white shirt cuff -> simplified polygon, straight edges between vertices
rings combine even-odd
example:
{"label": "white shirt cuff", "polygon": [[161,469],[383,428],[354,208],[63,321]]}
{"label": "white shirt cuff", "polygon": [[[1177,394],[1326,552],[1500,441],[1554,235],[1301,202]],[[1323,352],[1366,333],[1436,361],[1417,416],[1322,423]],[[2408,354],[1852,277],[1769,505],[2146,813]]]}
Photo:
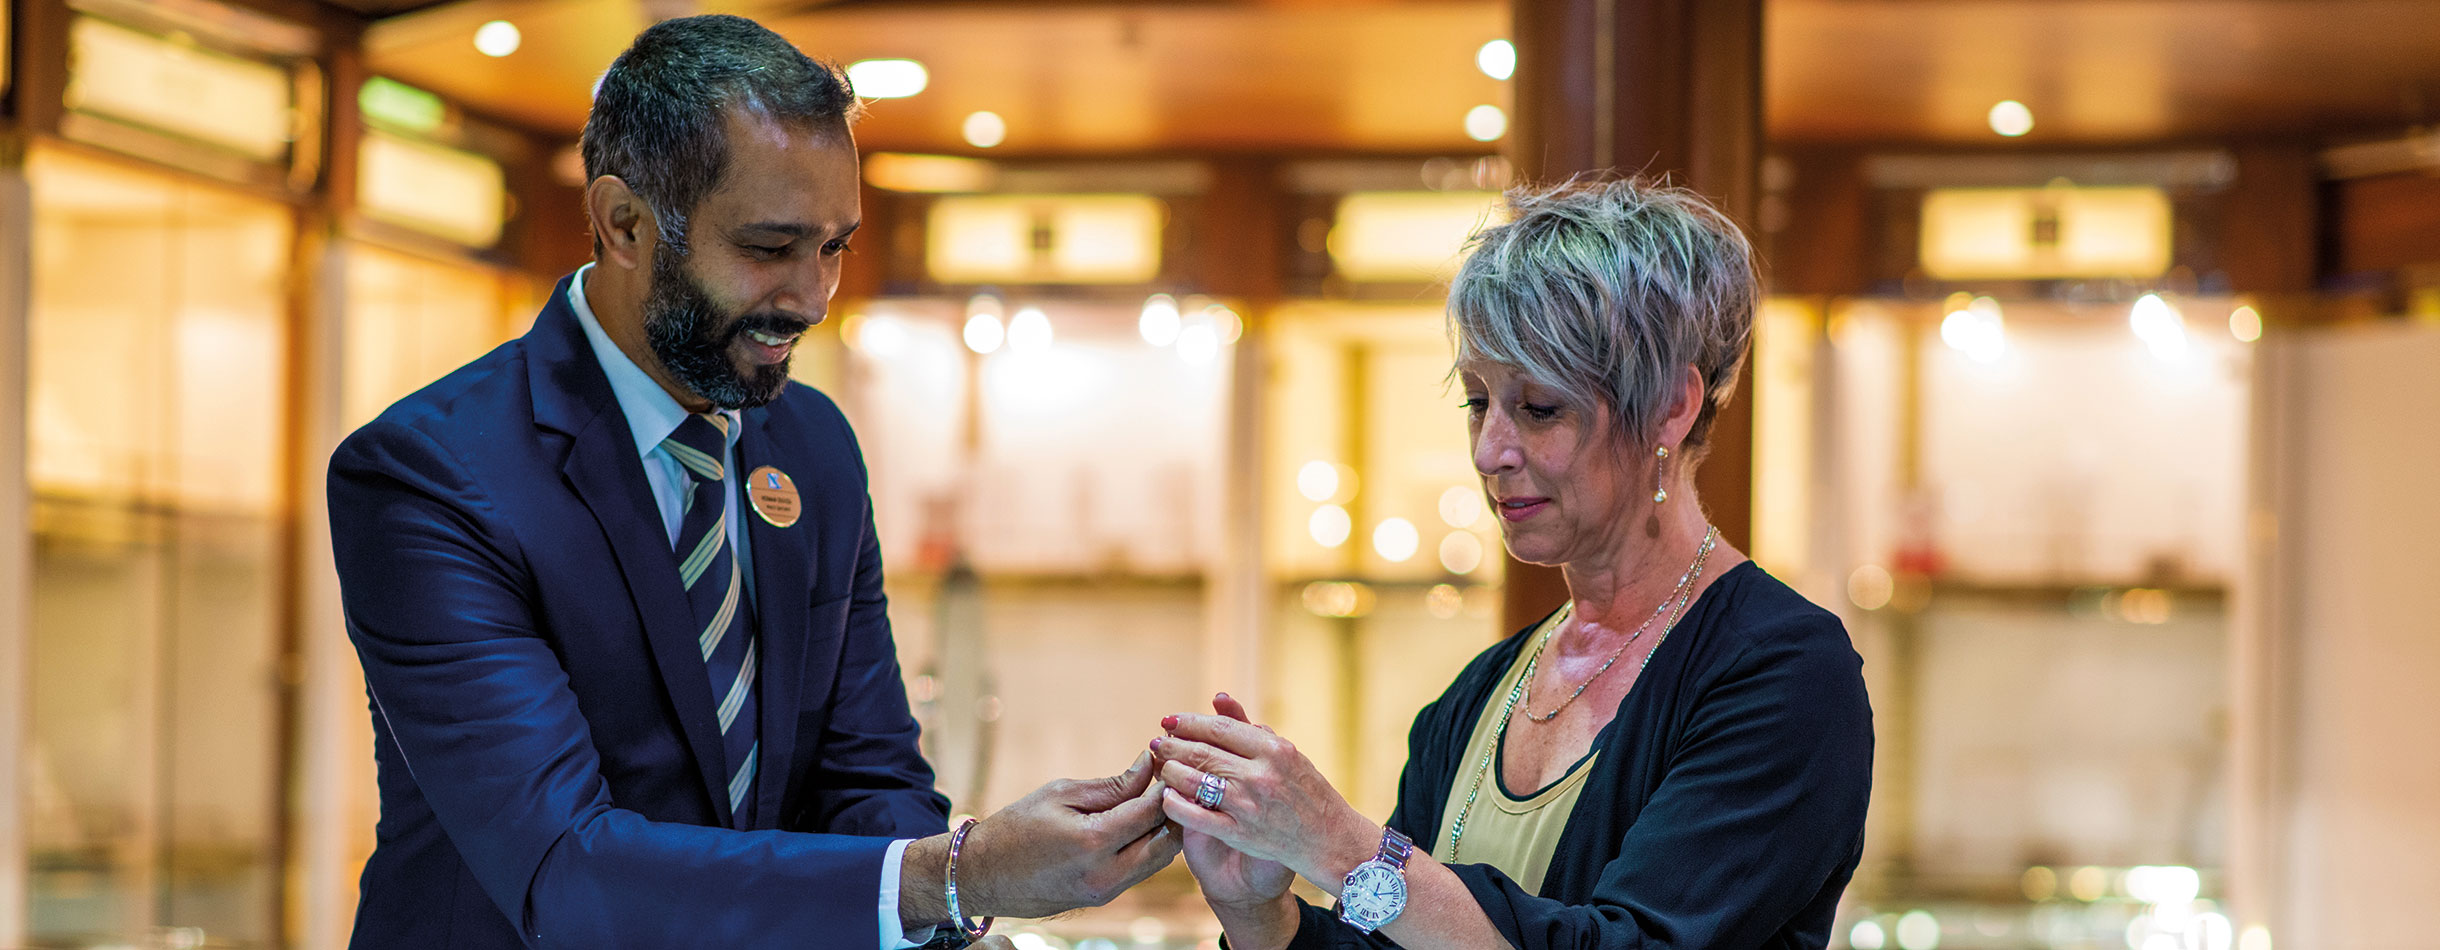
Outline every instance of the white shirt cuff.
{"label": "white shirt cuff", "polygon": [[[904,852],[913,839],[895,840],[887,849],[881,871],[878,902],[880,950],[906,950],[920,946],[921,942],[908,940],[901,924],[899,906],[901,870]],[[922,935],[927,941],[932,934],[927,932]]]}

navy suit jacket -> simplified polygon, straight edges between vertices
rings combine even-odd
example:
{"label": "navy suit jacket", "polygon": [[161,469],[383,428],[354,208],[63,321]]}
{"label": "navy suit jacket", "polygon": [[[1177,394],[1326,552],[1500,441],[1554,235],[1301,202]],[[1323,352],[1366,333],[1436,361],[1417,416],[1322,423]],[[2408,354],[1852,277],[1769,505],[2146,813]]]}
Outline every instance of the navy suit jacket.
{"label": "navy suit jacket", "polygon": [[568,302],[564,278],[529,332],[399,402],[342,442],[329,467],[330,519],[347,625],[369,683],[381,802],[377,847],[363,873],[354,948],[876,947],[880,870],[890,840],[941,832],[948,809],[919,750],[890,634],[865,469],[850,427],[830,399],[802,384],[742,418],[740,472],[770,464],[789,474],[802,493],[802,519],[779,529],[746,512],[762,658],[758,675],[762,753],[752,830],[731,830],[715,707],[673,554],[624,416]]}

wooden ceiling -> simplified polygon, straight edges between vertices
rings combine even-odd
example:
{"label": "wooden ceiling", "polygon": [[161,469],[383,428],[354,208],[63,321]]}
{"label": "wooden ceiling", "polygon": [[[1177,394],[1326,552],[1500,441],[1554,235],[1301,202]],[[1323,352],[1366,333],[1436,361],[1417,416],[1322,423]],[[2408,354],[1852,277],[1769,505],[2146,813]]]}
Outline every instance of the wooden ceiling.
{"label": "wooden ceiling", "polygon": [[1989,143],[1988,109],[2002,99],[2022,100],[2036,119],[2024,143],[2109,144],[2328,134],[2440,122],[2440,4],[2424,0],[1770,0],[1766,41],[1767,128],[1774,138],[1792,141],[1905,141]]}
{"label": "wooden ceiling", "polygon": [[[1127,154],[1223,151],[1462,153],[1487,149],[1463,135],[1463,115],[1480,103],[1508,107],[1509,87],[1474,68],[1475,49],[1508,29],[1504,0],[1215,0],[1127,3],[905,0],[460,0],[378,20],[366,36],[373,70],[441,92],[482,112],[566,135],[581,127],[592,81],[651,15],[730,11],[759,18],[820,58],[915,57],[930,69],[930,87],[915,98],[877,101],[857,134],[867,148],[969,153],[958,128],[968,112],[990,109],[1007,120],[1006,154]],[[2122,145],[2393,130],[2440,121],[2440,0],[1767,0],[1767,131],[1778,142],[1994,144],[1984,115],[1998,99],[2022,100],[2036,117],[2026,145]],[[516,22],[525,40],[516,54],[493,60],[472,48],[474,29],[493,18]],[[414,0],[335,0],[375,8]]]}

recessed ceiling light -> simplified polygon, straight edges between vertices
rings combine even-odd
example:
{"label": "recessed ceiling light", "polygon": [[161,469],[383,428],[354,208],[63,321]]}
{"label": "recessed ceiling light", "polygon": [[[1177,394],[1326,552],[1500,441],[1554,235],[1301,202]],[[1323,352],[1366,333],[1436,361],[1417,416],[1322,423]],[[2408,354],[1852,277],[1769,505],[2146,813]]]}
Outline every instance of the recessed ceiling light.
{"label": "recessed ceiling light", "polygon": [[2027,106],[2017,100],[2003,100],[1992,106],[1988,114],[1988,121],[1991,128],[1997,134],[2008,137],[2016,137],[2024,135],[2032,129],[2034,122],[2032,114]]}
{"label": "recessed ceiling light", "polygon": [[846,71],[857,96],[868,99],[903,98],[923,92],[928,83],[928,72],[921,63],[910,59],[867,59],[850,64]]}
{"label": "recessed ceiling light", "polygon": [[1495,39],[1486,43],[1478,50],[1476,62],[1480,70],[1495,80],[1507,80],[1513,75],[1516,64],[1516,52],[1512,43],[1505,39]]}
{"label": "recessed ceiling light", "polygon": [[993,111],[977,111],[967,116],[962,125],[962,133],[967,143],[976,148],[991,148],[1003,143],[1007,130],[1005,121]]}
{"label": "recessed ceiling light", "polygon": [[1489,142],[1501,138],[1505,133],[1507,122],[1504,112],[1495,105],[1483,104],[1470,109],[1464,118],[1464,127],[1468,136],[1478,141]]}
{"label": "recessed ceiling light", "polygon": [[474,46],[484,55],[496,58],[509,56],[521,46],[521,32],[514,24],[504,20],[494,20],[482,24],[477,30],[474,37]]}

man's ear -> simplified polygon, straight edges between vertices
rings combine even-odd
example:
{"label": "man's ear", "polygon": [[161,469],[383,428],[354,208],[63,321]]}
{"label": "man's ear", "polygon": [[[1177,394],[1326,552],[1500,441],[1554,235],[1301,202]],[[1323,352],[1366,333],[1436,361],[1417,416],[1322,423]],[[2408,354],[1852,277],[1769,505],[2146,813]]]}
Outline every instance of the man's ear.
{"label": "man's ear", "polygon": [[618,176],[605,175],[594,179],[586,188],[585,203],[601,262],[631,270],[638,270],[648,266],[657,234],[657,223],[651,208]]}

